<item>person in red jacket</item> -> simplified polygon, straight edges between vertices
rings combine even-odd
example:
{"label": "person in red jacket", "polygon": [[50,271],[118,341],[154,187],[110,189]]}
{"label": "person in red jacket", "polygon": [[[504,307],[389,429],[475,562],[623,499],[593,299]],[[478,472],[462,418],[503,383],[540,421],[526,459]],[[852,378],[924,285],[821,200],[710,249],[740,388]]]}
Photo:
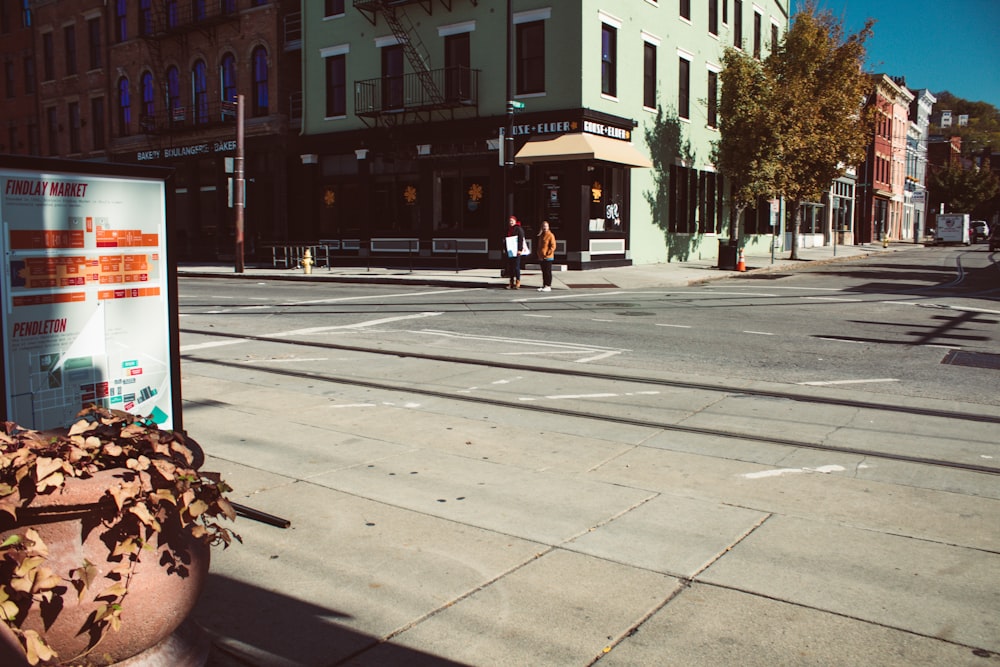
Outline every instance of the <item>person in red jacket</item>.
{"label": "person in red jacket", "polygon": [[537,290],[545,292],[551,291],[552,273],[554,258],[556,247],[556,240],[554,235],[550,230],[549,222],[546,220],[541,223],[541,228],[538,235],[537,253],[540,264],[543,280],[543,286]]}
{"label": "person in red jacket", "polygon": [[526,247],[524,231],[516,217],[512,215],[509,219],[509,225],[505,240],[505,249],[507,265],[507,275],[509,282],[505,289],[520,289],[521,273],[521,255],[526,252]]}

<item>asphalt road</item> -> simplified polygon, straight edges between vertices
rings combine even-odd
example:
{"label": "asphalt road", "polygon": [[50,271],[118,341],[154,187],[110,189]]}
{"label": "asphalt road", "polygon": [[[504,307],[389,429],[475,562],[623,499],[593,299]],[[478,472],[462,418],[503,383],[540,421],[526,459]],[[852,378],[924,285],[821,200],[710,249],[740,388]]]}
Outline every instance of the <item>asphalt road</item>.
{"label": "asphalt road", "polygon": [[906,252],[801,272],[667,289],[574,289],[552,293],[482,289],[181,278],[179,295],[185,428],[207,449],[206,469],[219,471],[234,486],[233,500],[291,521],[288,530],[240,518],[243,543],[213,557],[212,575],[195,615],[215,640],[210,667],[317,665],[761,665],[980,665],[1000,660],[1000,531],[1000,468],[997,346],[999,313],[996,265],[979,249],[950,248]]}

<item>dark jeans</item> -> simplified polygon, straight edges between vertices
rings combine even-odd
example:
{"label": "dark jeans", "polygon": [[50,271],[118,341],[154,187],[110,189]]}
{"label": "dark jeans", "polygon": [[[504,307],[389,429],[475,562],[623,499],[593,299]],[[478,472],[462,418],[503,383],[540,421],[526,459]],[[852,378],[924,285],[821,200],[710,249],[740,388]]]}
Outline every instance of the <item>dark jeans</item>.
{"label": "dark jeans", "polygon": [[521,255],[516,256],[507,258],[507,278],[513,280],[521,280]]}
{"label": "dark jeans", "polygon": [[543,286],[550,287],[552,282],[553,259],[541,259],[540,264],[543,281]]}

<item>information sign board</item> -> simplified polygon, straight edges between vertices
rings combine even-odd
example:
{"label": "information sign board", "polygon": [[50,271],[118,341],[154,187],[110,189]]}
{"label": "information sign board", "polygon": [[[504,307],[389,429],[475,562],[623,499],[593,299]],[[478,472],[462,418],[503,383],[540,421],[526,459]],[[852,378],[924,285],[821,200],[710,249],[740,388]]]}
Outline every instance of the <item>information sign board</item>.
{"label": "information sign board", "polygon": [[176,304],[167,259],[165,179],[107,175],[107,169],[86,171],[0,167],[0,213],[3,227],[0,242],[4,264],[0,284],[2,306],[4,418],[29,428],[46,429],[69,425],[80,408],[93,404],[149,417],[166,429],[179,428],[174,381],[178,366],[171,357],[174,344],[171,304]]}

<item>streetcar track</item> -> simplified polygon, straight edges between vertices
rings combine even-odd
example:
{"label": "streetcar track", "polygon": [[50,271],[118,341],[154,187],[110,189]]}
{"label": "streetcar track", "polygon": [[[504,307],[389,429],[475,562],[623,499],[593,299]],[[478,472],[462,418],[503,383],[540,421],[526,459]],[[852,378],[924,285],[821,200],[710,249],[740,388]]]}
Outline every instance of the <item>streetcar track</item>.
{"label": "streetcar track", "polygon": [[[269,368],[245,362],[210,359],[192,355],[181,355],[187,361],[300,379],[395,392],[403,392],[444,399],[570,417],[697,435],[766,443],[782,446],[938,467],[1000,476],[1000,468],[925,457],[819,443],[780,437],[677,424],[630,417],[597,414],[593,412],[471,395],[379,381],[359,379],[284,368]],[[263,336],[182,330],[186,332],[267,342],[354,351],[358,352],[516,370],[631,382],[726,393],[860,407],[870,410],[914,412],[909,410],[896,410],[891,406],[875,406],[857,401],[805,397],[785,392],[728,388],[695,383],[607,374],[584,371],[569,371],[502,362],[471,360],[416,353],[366,349],[352,346],[304,341],[293,341]],[[920,411],[920,414],[962,419],[970,419],[998,423],[1000,419],[950,411]]]}
{"label": "streetcar track", "polygon": [[806,403],[856,408],[880,412],[892,412],[996,424],[1000,425],[1000,417],[967,412],[937,409],[913,409],[902,405],[878,404],[846,398],[835,398],[820,396],[810,396],[789,392],[646,377],[589,370],[584,367],[548,367],[491,359],[476,359],[409,351],[371,348],[347,344],[302,340],[293,340],[282,337],[189,329],[181,328],[179,332],[215,337],[344,351],[403,358],[409,358],[517,371],[614,381],[630,382],[664,387],[783,399]]}

